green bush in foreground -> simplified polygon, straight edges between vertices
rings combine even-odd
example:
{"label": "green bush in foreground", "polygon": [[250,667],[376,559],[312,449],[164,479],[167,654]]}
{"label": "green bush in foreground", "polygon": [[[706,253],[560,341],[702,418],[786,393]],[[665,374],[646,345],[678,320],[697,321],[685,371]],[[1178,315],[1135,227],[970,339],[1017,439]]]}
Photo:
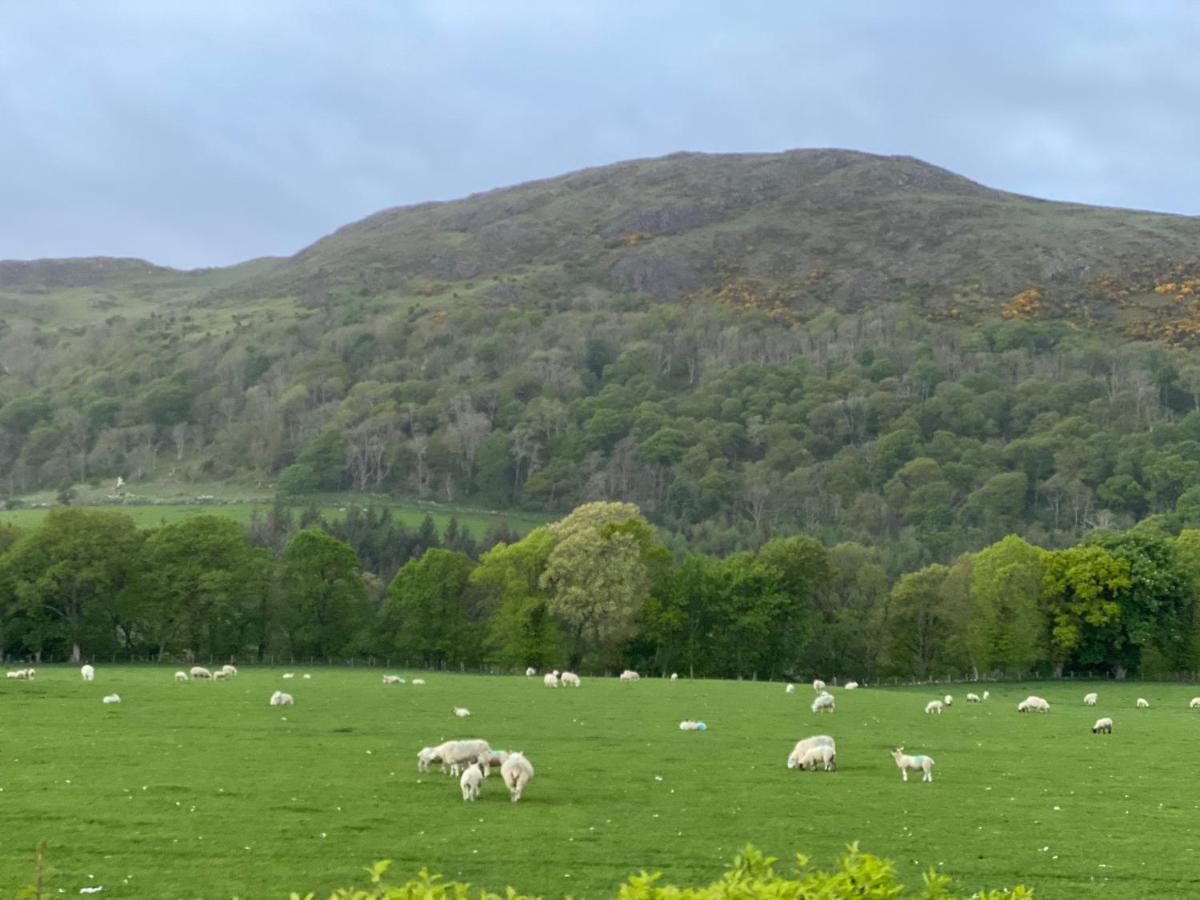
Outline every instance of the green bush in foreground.
{"label": "green bush in foreground", "polygon": [[[634,875],[617,889],[616,900],[721,900],[737,898],[774,898],[778,900],[837,900],[841,898],[860,898],[864,900],[953,900],[962,896],[953,890],[950,878],[931,869],[923,875],[923,886],[916,894],[898,883],[892,862],[858,850],[857,843],[850,845],[833,872],[809,870],[809,858],[798,853],[795,877],[778,874],[773,865],[777,861],[750,844],[739,854],[721,879],[704,887],[693,888],[659,884],[661,873]],[[330,895],[330,900],[467,900],[473,896],[470,884],[446,881],[424,869],[413,879],[401,885],[385,885],[382,876],[391,863],[385,859],[370,869],[371,888],[343,888]],[[970,900],[1032,900],[1033,890],[1019,885],[1011,889],[982,890],[969,895]],[[478,900],[525,900],[529,897],[509,887],[503,895],[478,889]],[[315,900],[315,893],[291,894],[291,900]]]}

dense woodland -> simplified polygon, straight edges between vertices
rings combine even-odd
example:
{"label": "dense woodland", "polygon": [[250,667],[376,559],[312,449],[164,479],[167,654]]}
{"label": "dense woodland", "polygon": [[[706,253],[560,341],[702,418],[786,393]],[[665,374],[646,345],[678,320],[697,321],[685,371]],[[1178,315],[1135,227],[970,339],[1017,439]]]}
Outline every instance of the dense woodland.
{"label": "dense woodland", "polygon": [[[506,672],[567,667],[595,673],[634,667],[648,673],[736,678],[939,678],[1195,674],[1200,664],[1200,529],[1171,535],[1149,522],[1124,532],[1096,530],[1075,546],[1045,551],[1012,534],[949,563],[924,565],[890,582],[878,550],[851,541],[827,546],[806,535],[772,538],[753,551],[676,558],[633,504],[596,502],[521,537],[479,546],[452,526],[439,536],[428,521],[414,534],[374,511],[331,525],[311,516],[308,524],[274,516],[243,528],[230,519],[206,515],[143,531],[121,512],[66,508],[54,510],[36,530],[5,530],[0,565],[0,641],[8,659],[297,660],[371,659],[412,666]],[[406,562],[384,551],[401,545]]]}

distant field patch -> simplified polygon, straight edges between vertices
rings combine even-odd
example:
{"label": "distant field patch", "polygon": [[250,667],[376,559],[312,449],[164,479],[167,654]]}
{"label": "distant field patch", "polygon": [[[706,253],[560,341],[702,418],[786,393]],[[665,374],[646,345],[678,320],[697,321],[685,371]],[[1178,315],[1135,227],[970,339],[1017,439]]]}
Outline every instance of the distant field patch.
{"label": "distant field patch", "polygon": [[[175,684],[171,667],[115,667],[99,662],[94,683],[83,683],[74,667],[42,667],[35,682],[0,679],[5,726],[0,777],[0,884],[13,888],[30,881],[34,843],[48,839],[53,874],[48,895],[103,884],[105,897],[286,897],[291,890],[322,892],[363,879],[362,866],[391,857],[396,881],[422,867],[502,891],[509,884],[542,896],[610,897],[617,882],[641,868],[662,869],[675,884],[710,881],[747,840],[786,861],[799,849],[827,866],[850,840],[895,861],[903,881],[912,886],[929,865],[955,874],[966,889],[1027,882],[1040,898],[1179,898],[1200,896],[1199,800],[1191,789],[1200,712],[1188,709],[1191,685],[1087,683],[992,685],[988,703],[967,705],[964,686],[950,687],[956,702],[939,716],[923,714],[924,704],[947,688],[839,690],[835,714],[811,714],[811,687],[787,696],[779,683],[584,679],[581,689],[548,689],[536,678],[426,673],[427,686],[384,686],[379,669],[312,669],[312,681],[280,679],[283,670],[248,667],[232,682]],[[479,803],[466,804],[449,776],[415,771],[416,750],[445,739],[475,737],[527,753],[537,772],[521,803],[512,804],[496,777],[485,782]],[[795,739],[820,732],[837,738],[838,772],[789,772],[784,763]],[[887,748],[895,744],[935,758],[934,783],[903,782]],[[1050,714],[1018,714],[1015,704],[1032,691],[1051,700]],[[293,692],[295,707],[271,708],[266,702],[276,688]],[[1100,715],[1115,719],[1115,734],[1093,736],[1090,725]],[[679,731],[682,718],[705,720],[708,731]],[[123,704],[103,707],[101,696],[119,692]],[[1100,692],[1096,708],[1081,704],[1090,689]],[[470,707],[471,719],[455,719],[453,706]],[[1133,708],[1139,695],[1150,700],[1148,711]]]}
{"label": "distant field patch", "polygon": [[[521,514],[484,512],[476,510],[460,510],[401,504],[389,504],[395,519],[414,529],[419,526],[428,513],[442,532],[453,517],[460,526],[478,538],[504,522],[515,533],[523,534],[544,523],[546,518]],[[261,517],[269,512],[270,506],[264,503],[219,503],[215,504],[110,505],[90,506],[86,508],[115,510],[129,514],[140,527],[158,527],[203,514],[227,516],[245,524],[256,509]],[[0,522],[25,527],[33,527],[41,523],[49,512],[47,507],[0,511]],[[319,506],[322,516],[331,521],[343,518],[348,508],[344,505]],[[298,519],[305,506],[292,507],[292,514]]]}

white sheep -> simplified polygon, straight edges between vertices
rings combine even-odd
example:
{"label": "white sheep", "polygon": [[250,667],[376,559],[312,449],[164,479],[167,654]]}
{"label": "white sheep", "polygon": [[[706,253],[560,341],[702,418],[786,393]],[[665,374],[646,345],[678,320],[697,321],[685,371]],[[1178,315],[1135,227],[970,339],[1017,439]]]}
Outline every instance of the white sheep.
{"label": "white sheep", "polygon": [[1095,692],[1086,693],[1083,699],[1085,706],[1096,706],[1098,701],[1098,694]]}
{"label": "white sheep", "polygon": [[382,683],[386,685],[393,684],[403,684],[405,683],[403,678],[397,675],[392,675],[384,674],[382,677]]}
{"label": "white sheep", "polygon": [[1191,709],[1200,709],[1200,697],[1195,697],[1190,700],[1189,707]]}
{"label": "white sheep", "polygon": [[114,692],[113,694],[107,695],[102,698],[102,703],[107,705],[118,704],[122,703],[120,696]]}
{"label": "white sheep", "polygon": [[804,755],[799,761],[798,768],[805,770],[816,770],[818,763],[822,763],[825,771],[834,771],[835,749],[829,745],[818,745],[807,750]]}
{"label": "white sheep", "polygon": [[181,670],[174,673],[174,680],[177,682],[189,682],[189,676],[187,672]]}
{"label": "white sheep", "polygon": [[932,769],[935,761],[930,757],[925,755],[905,755],[903,746],[891,749],[890,753],[901,772],[904,781],[908,781],[908,772],[923,772],[922,781],[933,782]]}
{"label": "white sheep", "polygon": [[88,664],[86,664],[81,667],[80,671],[82,678],[85,682],[90,682],[94,680],[95,675],[95,671],[94,667]]}
{"label": "white sheep", "polygon": [[[422,678],[414,678],[410,681],[412,685],[425,685],[426,681]],[[308,678],[307,674],[305,677]]]}
{"label": "white sheep", "polygon": [[491,749],[486,740],[478,739],[448,741],[436,748],[444,764],[449,766],[451,775],[459,775],[463,767],[477,761],[489,761],[491,756]]}
{"label": "white sheep", "polygon": [[1103,717],[1096,721],[1092,729],[1092,734],[1106,733],[1111,734],[1113,729],[1113,722],[1111,718],[1107,717]]}
{"label": "white sheep", "polygon": [[970,692],[966,694],[966,699],[968,703],[977,703],[981,702],[980,695]]}
{"label": "white sheep", "polygon": [[431,764],[442,764],[444,769],[444,762],[440,754],[440,747],[424,747],[418,753],[418,772],[427,772]]}
{"label": "white sheep", "polygon": [[1138,697],[1136,701],[1136,707],[1140,709],[1147,708],[1150,706],[1147,699]]}
{"label": "white sheep", "polygon": [[527,667],[525,673],[526,677],[532,677],[536,676],[537,672],[536,668],[532,667]]}
{"label": "white sheep", "polygon": [[454,707],[453,710],[454,716],[462,718],[468,717],[472,714],[468,708]]}
{"label": "white sheep", "polygon": [[623,671],[619,677],[619,681],[640,681],[640,675],[635,671],[627,669]]}
{"label": "white sheep", "polygon": [[846,690],[853,690],[858,689],[859,685],[857,681],[849,681],[844,686]]}
{"label": "white sheep", "polygon": [[983,693],[982,698],[983,702],[988,700],[990,696],[990,692],[986,689]]}
{"label": "white sheep", "polygon": [[795,684],[789,683],[785,685],[785,694],[791,694],[795,692]]}
{"label": "white sheep", "polygon": [[836,744],[833,738],[827,735],[815,735],[797,742],[787,760],[788,769],[800,768],[800,763],[806,756],[809,750],[819,746],[829,746],[835,754],[830,759],[829,766],[830,770],[836,769],[835,761],[836,749]]}
{"label": "white sheep", "polygon": [[291,672],[287,672],[282,674],[282,678],[286,680],[294,679],[295,673]]}
{"label": "white sheep", "polygon": [[947,693],[944,697],[944,706],[948,707],[952,706],[953,702],[953,696]]}
{"label": "white sheep", "polygon": [[460,778],[460,786],[464,801],[474,801],[478,799],[482,782],[485,776],[483,763],[475,763],[466,767]]}
{"label": "white sheep", "polygon": [[679,677],[677,673],[672,673],[670,677],[671,682],[672,681],[677,681]]}
{"label": "white sheep", "polygon": [[212,673],[207,668],[200,666],[193,666],[190,670],[190,674],[193,679],[212,679]]}
{"label": "white sheep", "polygon": [[934,713],[941,715],[943,707],[943,702],[935,699],[926,704],[924,712],[927,714]]}
{"label": "white sheep", "polygon": [[559,677],[559,681],[562,686],[578,687],[581,686],[581,680],[578,675],[572,672],[563,672]]}
{"label": "white sheep", "polygon": [[311,680],[312,676],[310,673],[305,673],[301,676],[303,680]]}
{"label": "white sheep", "polygon": [[829,710],[831,713],[835,711],[835,698],[830,694],[826,692],[817,696],[812,703],[811,708],[814,713],[823,710]]}
{"label": "white sheep", "polygon": [[6,672],[6,678],[13,679],[19,679],[24,677],[24,670],[10,670]]}
{"label": "white sheep", "polygon": [[291,694],[279,691],[275,691],[270,698],[269,705],[275,706],[294,705],[294,699]]}
{"label": "white sheep", "polygon": [[223,669],[219,669],[212,671],[211,676],[212,680],[226,680],[230,675]]}
{"label": "white sheep", "polygon": [[510,791],[512,802],[518,802],[524,789],[534,775],[534,769],[522,752],[512,752],[501,767],[501,778]]}
{"label": "white sheep", "polygon": [[549,672],[544,675],[544,686],[553,688],[557,688],[559,685],[559,678],[555,673]]}
{"label": "white sheep", "polygon": [[698,727],[698,722],[694,720],[682,720],[679,725],[680,730],[696,730]]}
{"label": "white sheep", "polygon": [[226,676],[231,677],[237,676],[239,673],[237,667],[231,664],[226,664],[222,666],[221,670]]}
{"label": "white sheep", "polygon": [[1019,712],[1035,711],[1044,712],[1050,711],[1050,705],[1046,700],[1035,695],[1031,695],[1019,703],[1017,708]]}
{"label": "white sheep", "polygon": [[816,693],[820,694],[826,690],[826,683],[819,679],[815,679],[812,683],[813,688]]}

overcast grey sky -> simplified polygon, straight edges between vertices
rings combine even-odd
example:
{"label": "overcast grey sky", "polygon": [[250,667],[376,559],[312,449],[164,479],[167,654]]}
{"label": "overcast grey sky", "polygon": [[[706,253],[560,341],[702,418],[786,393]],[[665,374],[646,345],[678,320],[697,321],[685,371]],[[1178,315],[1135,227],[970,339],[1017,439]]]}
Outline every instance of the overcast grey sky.
{"label": "overcast grey sky", "polygon": [[597,164],[682,150],[730,152],[829,146],[917,156],[994,187],[1051,198],[1200,215],[1200,65],[1200,6],[1185,2],[911,2],[528,0],[445,0],[376,2],[279,0],[0,1],[0,258],[131,255],[182,268],[226,264],[257,256],[289,254],[340,226],[384,207],[466,194]]}

